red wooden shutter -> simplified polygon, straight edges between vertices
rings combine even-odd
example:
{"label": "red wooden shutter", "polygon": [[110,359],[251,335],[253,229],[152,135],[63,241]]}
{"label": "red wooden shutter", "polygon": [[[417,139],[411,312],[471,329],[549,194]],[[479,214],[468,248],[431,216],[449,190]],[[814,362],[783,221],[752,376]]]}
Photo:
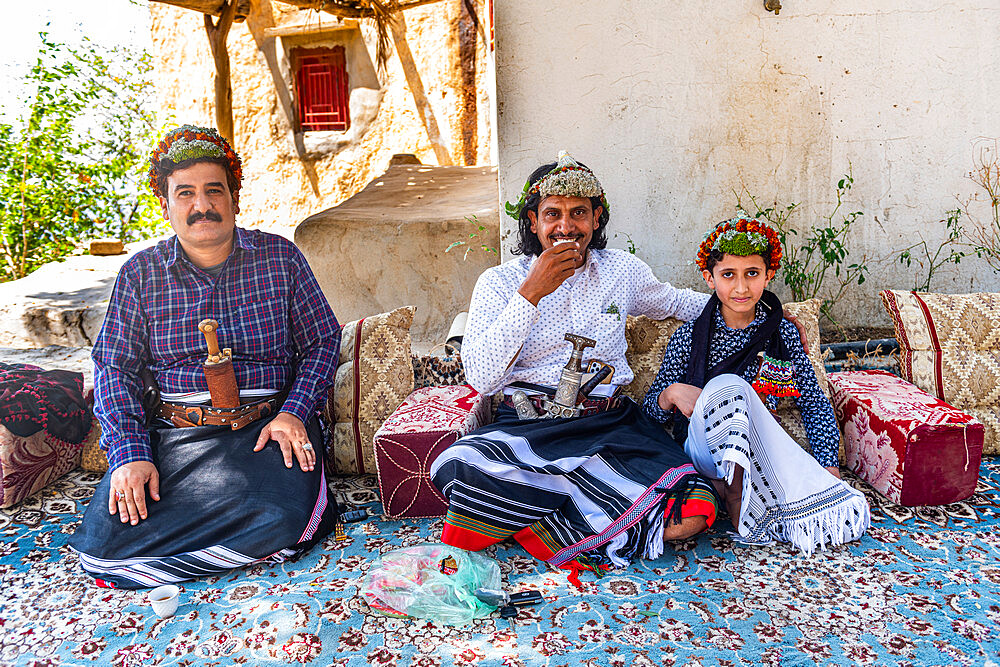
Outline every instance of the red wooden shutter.
{"label": "red wooden shutter", "polygon": [[300,129],[304,131],[316,131],[327,130],[344,131],[350,127],[348,78],[346,67],[345,49],[342,45],[330,48],[296,49],[291,52],[295,77]]}

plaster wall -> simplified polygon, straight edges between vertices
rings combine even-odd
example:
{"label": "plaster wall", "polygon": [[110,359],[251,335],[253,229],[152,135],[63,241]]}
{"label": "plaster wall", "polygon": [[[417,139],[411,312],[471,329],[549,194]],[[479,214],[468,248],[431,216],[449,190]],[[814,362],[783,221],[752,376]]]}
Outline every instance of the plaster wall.
{"label": "plaster wall", "polygon": [[[800,202],[796,225],[806,229],[833,209],[836,181],[851,168],[856,182],[841,210],[865,212],[851,237],[850,263],[866,255],[871,274],[865,285],[851,289],[837,310],[845,325],[887,323],[875,293],[886,287],[912,289],[919,268],[900,266],[897,250],[925,238],[933,249],[944,236],[943,214],[976,191],[967,177],[980,138],[1000,136],[1000,99],[994,89],[1000,54],[1000,1],[972,0],[954,3],[920,0],[786,2],[778,17],[764,10],[761,0],[714,3],[667,3],[639,0],[609,4],[598,0],[506,1],[495,5],[499,174],[502,201],[517,197],[528,173],[564,149],[594,169],[605,186],[611,206],[610,246],[625,247],[627,233],[658,276],[680,286],[705,287],[691,260],[709,224],[731,216],[742,185],[765,201]],[[979,260],[969,258],[934,275],[933,291],[998,291],[1000,279]],[[506,217],[502,234],[508,251],[513,221]],[[984,218],[982,201],[972,206]]]}
{"label": "plaster wall", "polygon": [[[376,71],[376,32],[367,20],[360,23],[361,40],[349,40],[350,31],[337,29],[338,20],[326,13],[299,10],[274,0],[253,0],[251,16],[244,22],[234,24],[226,41],[231,63],[235,147],[244,161],[244,180],[238,224],[250,227],[293,226],[309,215],[342,202],[386,170],[393,153],[415,153],[424,164],[438,164],[394,49],[390,51],[386,72]],[[150,8],[155,73],[165,124],[214,125],[214,66],[201,14],[152,1]],[[405,12],[406,38],[452,163],[461,165],[459,104],[461,84],[455,37],[462,0],[443,0]],[[352,128],[344,133],[307,133],[305,141],[294,133],[287,51],[288,46],[327,46],[340,43],[348,47]],[[488,164],[490,152],[489,95],[485,85],[485,45],[481,35],[477,40],[477,164]],[[268,36],[267,29],[307,25],[313,32],[304,36]]]}

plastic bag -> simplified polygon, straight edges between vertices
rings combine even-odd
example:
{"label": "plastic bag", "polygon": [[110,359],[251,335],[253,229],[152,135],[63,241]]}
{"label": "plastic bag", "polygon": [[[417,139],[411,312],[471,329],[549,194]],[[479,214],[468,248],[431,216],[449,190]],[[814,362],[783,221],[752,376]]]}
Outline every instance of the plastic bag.
{"label": "plastic bag", "polygon": [[489,616],[496,608],[477,599],[473,592],[478,588],[500,589],[500,567],[496,561],[476,553],[438,543],[433,543],[395,550],[384,555],[367,574],[362,584],[361,593],[371,608],[381,614],[398,617],[412,616],[445,625],[465,625],[474,619]]}

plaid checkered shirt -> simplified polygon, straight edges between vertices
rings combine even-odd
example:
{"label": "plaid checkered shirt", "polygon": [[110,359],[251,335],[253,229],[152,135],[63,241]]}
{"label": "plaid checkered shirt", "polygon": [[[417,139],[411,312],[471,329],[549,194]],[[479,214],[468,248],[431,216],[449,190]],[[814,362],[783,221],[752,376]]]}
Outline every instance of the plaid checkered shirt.
{"label": "plaid checkered shirt", "polygon": [[236,378],[239,389],[281,389],[292,383],[282,410],[306,422],[314,413],[327,388],[333,384],[340,345],[340,327],[303,255],[291,242],[277,235],[237,227],[234,247],[217,277],[189,262],[176,236],[138,253],[124,264],[115,284],[104,323],[92,353],[95,366],[95,415],[102,429],[101,446],[107,453],[111,470],[129,462],[153,460],[140,397],[143,388],[137,372],[144,365],[152,369],[163,393],[207,392],[202,366],[207,354],[206,342],[197,324],[207,317],[218,321],[219,348],[231,347]]}

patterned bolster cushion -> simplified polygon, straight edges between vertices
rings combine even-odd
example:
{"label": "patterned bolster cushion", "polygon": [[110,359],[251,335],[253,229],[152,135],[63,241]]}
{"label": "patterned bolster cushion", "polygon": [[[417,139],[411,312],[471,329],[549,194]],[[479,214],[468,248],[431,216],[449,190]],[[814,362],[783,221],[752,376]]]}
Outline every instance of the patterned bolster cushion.
{"label": "patterned bolster cushion", "polygon": [[849,468],[890,500],[902,505],[941,505],[960,501],[972,495],[976,488],[983,448],[983,425],[974,418],[900,378],[883,370],[838,372],[829,374],[835,412],[845,434]]}
{"label": "patterned bolster cushion", "polygon": [[[627,360],[634,374],[634,379],[624,390],[627,395],[640,404],[654,381],[669,339],[682,322],[673,318],[657,321],[644,316],[630,317],[626,321]],[[820,333],[818,321],[820,299],[811,299],[806,301],[786,303],[783,307],[805,328],[810,358],[820,386],[826,395],[830,396],[829,385],[820,350]],[[792,399],[782,399],[776,417],[781,425],[805,450],[810,450],[801,416]],[[840,462],[846,461],[843,439],[840,448]]]}
{"label": "patterned bolster cushion", "polygon": [[460,354],[455,356],[441,357],[430,355],[412,356],[412,362],[414,373],[414,389],[435,386],[465,384],[466,380]]}
{"label": "patterned bolster cushion", "polygon": [[885,290],[880,295],[884,306],[892,319],[900,349],[901,376],[921,389],[978,419],[985,426],[984,455],[1000,454],[1000,293],[940,294]]}
{"label": "patterned bolster cushion", "polygon": [[[76,467],[78,463],[82,446],[69,444],[56,439],[43,429],[29,436],[18,436],[0,424],[0,508],[7,508],[27,498]],[[96,421],[92,421],[91,437],[96,430]]]}
{"label": "patterned bolster cushion", "polygon": [[329,390],[324,416],[332,427],[327,449],[327,463],[331,471],[340,474],[368,474],[376,471],[373,444],[374,433],[414,389],[414,381],[409,330],[416,307],[409,306],[348,323],[342,327],[341,348],[335,383]]}
{"label": "patterned bolster cushion", "polygon": [[376,464],[380,494],[385,515],[390,518],[411,518],[441,516],[447,511],[447,503],[430,480],[429,469],[436,457],[459,438],[490,422],[490,401],[467,384],[421,388],[414,391],[377,431],[374,438]]}

